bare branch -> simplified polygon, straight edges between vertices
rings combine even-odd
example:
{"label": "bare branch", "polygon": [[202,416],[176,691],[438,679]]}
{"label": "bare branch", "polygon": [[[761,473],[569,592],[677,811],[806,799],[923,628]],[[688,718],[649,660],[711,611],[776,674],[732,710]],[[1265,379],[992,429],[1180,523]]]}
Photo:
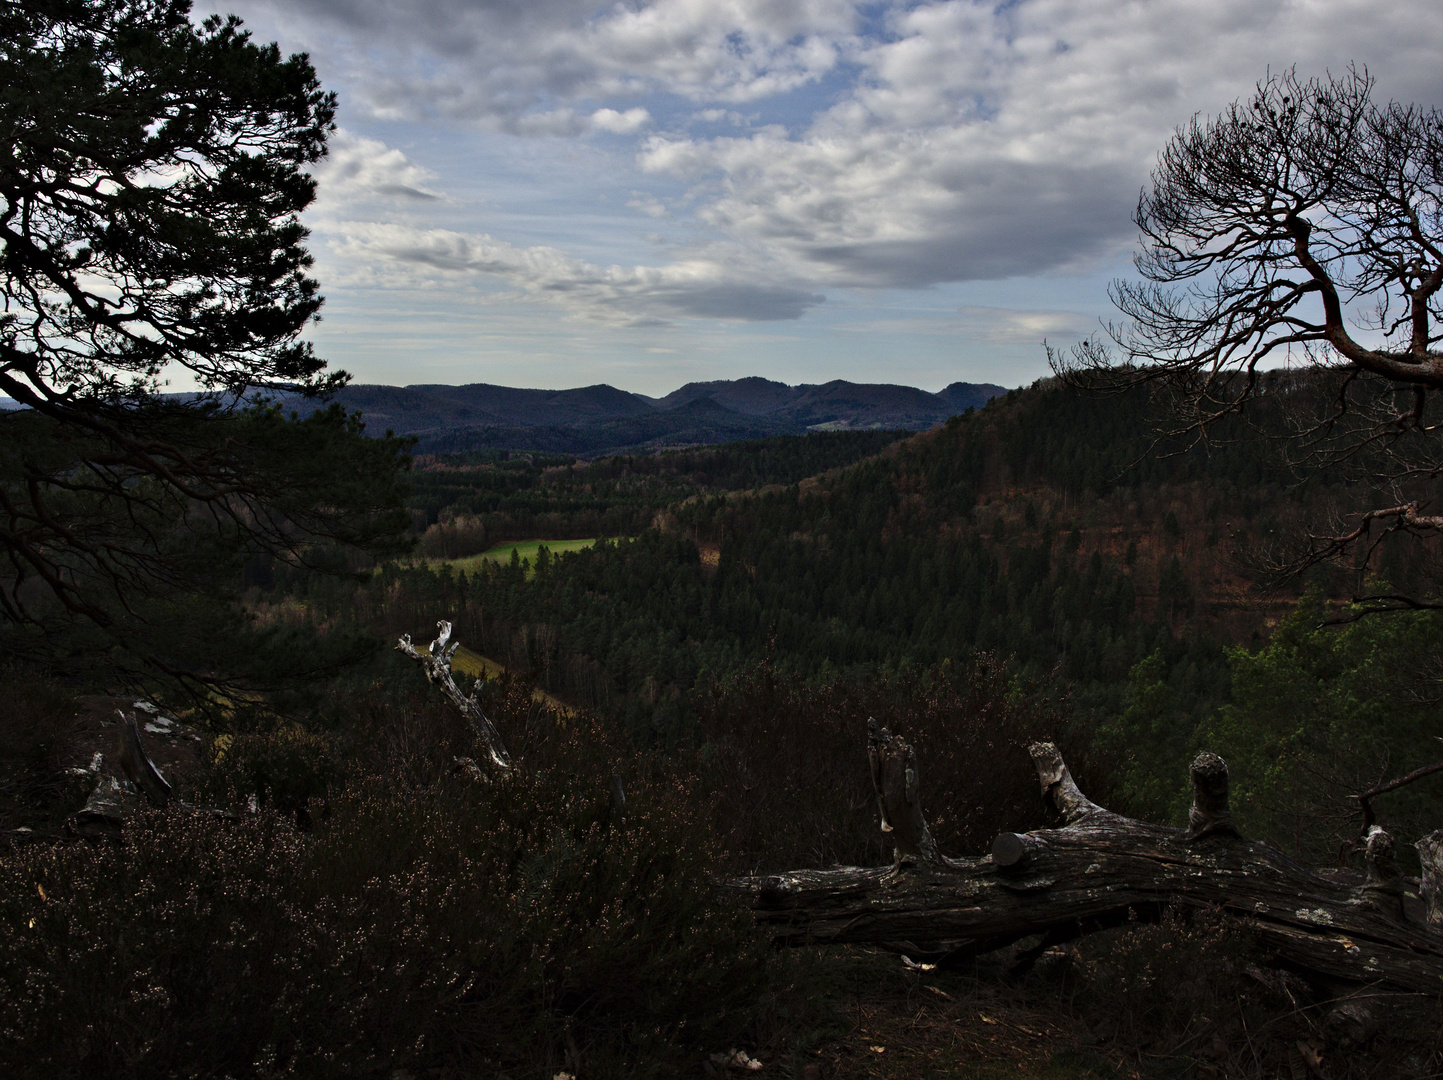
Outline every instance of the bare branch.
{"label": "bare branch", "polygon": [[409,634],[400,637],[396,649],[421,664],[428,680],[439,687],[470,725],[474,736],[484,744],[491,764],[498,770],[508,771],[514,766],[499,734],[482,709],[479,700],[479,681],[470,696],[463,693],[454,681],[451,668],[451,662],[460,642],[451,643],[452,623],[441,619],[438,623],[438,636],[425,651],[415,649]]}

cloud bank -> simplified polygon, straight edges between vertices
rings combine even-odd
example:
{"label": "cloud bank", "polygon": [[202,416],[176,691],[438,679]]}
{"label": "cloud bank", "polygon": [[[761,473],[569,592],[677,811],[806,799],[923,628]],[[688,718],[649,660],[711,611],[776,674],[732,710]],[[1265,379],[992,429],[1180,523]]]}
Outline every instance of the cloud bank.
{"label": "cloud bank", "polygon": [[335,216],[386,199],[403,210],[326,229],[336,252],[376,273],[389,260],[399,276],[427,273],[492,278],[581,315],[629,324],[674,318],[792,320],[813,309],[827,290],[927,289],[947,284],[1082,273],[1122,259],[1134,240],[1129,214],[1154,158],[1174,128],[1196,112],[1216,112],[1271,70],[1294,66],[1307,76],[1359,63],[1380,77],[1380,94],[1431,105],[1443,101],[1443,23],[1432,0],[1402,0],[1383,6],[1361,0],[1045,0],[852,3],[847,0],[638,0],[606,6],[568,0],[316,0],[297,4],[248,0],[238,6],[309,46],[325,69],[340,73],[355,108],[375,120],[470,126],[515,137],[606,140],[618,168],[634,178],[626,205],[635,216],[684,230],[665,265],[602,268],[551,246],[512,246],[485,227],[448,231],[423,218],[445,183],[374,138],[342,134],[321,176],[324,204]]}

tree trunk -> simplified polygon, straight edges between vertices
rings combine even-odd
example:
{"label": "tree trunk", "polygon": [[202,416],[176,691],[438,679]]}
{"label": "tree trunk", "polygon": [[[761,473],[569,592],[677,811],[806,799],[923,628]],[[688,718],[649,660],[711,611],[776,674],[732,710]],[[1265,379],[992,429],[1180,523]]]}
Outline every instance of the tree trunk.
{"label": "tree trunk", "polygon": [[[1367,983],[1436,994],[1443,984],[1443,930],[1407,906],[1390,836],[1375,825],[1367,839],[1368,881],[1355,888],[1327,879],[1265,844],[1240,838],[1228,807],[1228,773],[1221,757],[1201,753],[1191,766],[1195,800],[1188,830],[1179,831],[1130,819],[1096,806],[1078,789],[1055,745],[1041,742],[1030,747],[1045,799],[1062,820],[1062,828],[999,834],[988,857],[951,859],[938,853],[921,814],[915,753],[901,740],[872,726],[868,742],[884,825],[899,842],[893,867],[802,870],[733,882],[752,894],[755,917],[781,945],[869,943],[920,953],[981,953],[1039,934],[1054,942],[1142,917],[1152,918],[1168,906],[1226,911],[1250,924],[1269,959],[1331,982]],[[1423,860],[1438,875],[1437,833]]]}

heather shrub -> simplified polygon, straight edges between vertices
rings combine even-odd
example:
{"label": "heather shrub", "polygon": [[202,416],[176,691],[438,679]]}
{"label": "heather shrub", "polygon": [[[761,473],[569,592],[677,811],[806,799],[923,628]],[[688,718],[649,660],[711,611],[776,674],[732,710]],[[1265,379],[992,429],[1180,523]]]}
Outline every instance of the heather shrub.
{"label": "heather shrub", "polygon": [[74,695],[47,673],[13,662],[0,663],[0,756],[0,827],[33,826],[75,807],[61,805],[72,787],[62,773],[66,761],[83,730]]}
{"label": "heather shrub", "polygon": [[[1376,987],[1355,988],[1351,1002],[1340,984],[1315,984],[1281,967],[1272,966],[1248,924],[1219,911],[1164,909],[1155,921],[1138,921],[1081,939],[1059,964],[1042,965],[1063,976],[1058,987],[1093,1033],[1096,1043],[1120,1049],[1138,1062],[1141,1076],[1262,1080],[1290,1076],[1324,1076],[1340,1080],[1386,1077],[1432,1077],[1440,1075],[1440,1030],[1436,999],[1429,995],[1387,992]],[[1355,1008],[1361,1005],[1368,1021],[1360,1026]]]}
{"label": "heather shrub", "polygon": [[1260,1016],[1267,1012],[1265,986],[1246,976],[1255,950],[1246,926],[1217,913],[1165,909],[1155,921],[1133,921],[1121,928],[1083,938],[1073,949],[1071,971],[1079,992],[1075,999],[1096,1032],[1104,1037],[1132,1041],[1181,1042],[1206,1026],[1228,1035],[1237,1024],[1240,999],[1248,996]]}
{"label": "heather shrub", "polygon": [[309,824],[311,803],[319,803],[345,772],[338,739],[332,734],[291,724],[272,731],[222,735],[212,741],[209,760],[200,795],[210,801],[226,801],[253,795],[258,805],[271,807]]}
{"label": "heather shrub", "polygon": [[[593,716],[560,717],[537,708],[518,681],[487,689],[491,712],[523,752],[517,773],[481,783],[451,769],[442,749],[464,749],[464,734],[450,728],[428,738],[421,729],[432,705],[416,695],[400,695],[389,729],[368,735],[360,712],[353,732],[234,735],[216,757],[214,781],[241,795],[250,782],[270,792],[259,813],[143,812],[122,842],[25,848],[0,858],[0,1068],[17,1075],[155,1077],[205,1072],[223,1077],[326,1076],[445,1066],[511,1074],[670,1075],[700,1046],[715,1049],[747,1021],[772,962],[746,915],[710,884],[718,854],[693,790],[655,758],[636,753]],[[324,786],[327,810],[300,832],[282,799],[312,795]],[[369,755],[384,745],[402,751],[399,774]],[[611,774],[623,776],[625,807],[611,804]]]}

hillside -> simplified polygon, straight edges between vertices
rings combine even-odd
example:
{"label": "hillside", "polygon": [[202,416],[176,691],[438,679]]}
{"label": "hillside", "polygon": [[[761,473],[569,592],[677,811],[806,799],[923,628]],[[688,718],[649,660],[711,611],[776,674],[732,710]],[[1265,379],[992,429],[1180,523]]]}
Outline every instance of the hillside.
{"label": "hillside", "polygon": [[820,385],[792,386],[756,377],[732,381],[689,383],[658,401],[659,407],[674,408],[700,400],[710,400],[739,413],[783,420],[809,428],[882,427],[921,429],[971,408],[980,408],[990,399],[1005,392],[1005,388],[989,384],[954,383],[935,394],[910,387],[887,384],[855,384],[839,379]]}
{"label": "hillside", "polygon": [[[445,1076],[458,1043],[486,1047],[481,1074],[554,1076],[583,1052],[588,1076],[631,1075],[639,1042],[610,1038],[629,1017],[695,1038],[650,1075],[685,1075],[741,1038],[698,1027],[695,1003],[726,989],[768,1074],[809,1077],[1241,1075],[1229,1046],[1246,1046],[1263,1076],[1306,1075],[1287,1066],[1332,1006],[1210,910],[1185,917],[1151,910],[1083,941],[930,966],[850,950],[779,954],[713,885],[719,876],[889,862],[895,837],[879,831],[863,723],[871,717],[917,747],[928,819],[944,852],[984,854],[1002,831],[1047,826],[1027,746],[1054,739],[1089,797],[1164,824],[1186,820],[1188,762],[1204,746],[1230,762],[1238,828],[1319,866],[1358,836],[1355,792],[1434,756],[1440,618],[1367,620],[1337,635],[1317,630],[1319,604],[1294,608],[1298,588],[1264,596],[1247,568],[1248,555],[1351,494],[1337,476],[1294,477],[1270,451],[1269,418],[1205,449],[1155,442],[1143,397],[1088,398],[1044,382],[917,434],[864,430],[776,436],[721,446],[596,458],[479,449],[418,456],[411,499],[420,557],[346,578],[256,558],[246,566],[245,612],[289,655],[362,629],[375,647],[347,676],[326,661],[327,697],[299,719],[241,715],[190,778],[171,768],[179,798],[234,814],[152,814],[144,843],[56,845],[57,859],[11,861],[8,984],[51,994],[25,1014],[66,1032],[113,973],[112,954],[182,957],[171,1000],[205,1005],[165,1046],[173,1054],[307,986],[290,1018],[340,1047],[405,1045]],[[493,675],[473,690],[522,767],[501,783],[476,783],[458,759],[477,744],[462,719],[393,646],[403,632],[424,644],[442,616]],[[118,910],[112,941],[89,935],[59,963],[34,952],[35,931],[76,895],[78,911]],[[11,767],[0,788],[25,836],[60,819],[44,773]],[[1437,825],[1440,799],[1421,783],[1379,809],[1401,852]],[[1324,1075],[1412,1075],[1393,1064],[1430,1043],[1434,1015],[1393,1013],[1373,1071]],[[608,421],[648,436],[666,416],[758,420],[702,395],[671,409]],[[198,880],[217,897],[160,926],[141,911],[151,894],[191,896]],[[463,547],[529,535],[531,561],[466,560]],[[54,760],[76,776],[108,734],[96,723]],[[458,1027],[455,985],[480,985],[477,1027]],[[16,671],[6,688],[23,702],[46,684]],[[613,537],[574,551],[534,539]],[[218,975],[250,996],[202,994]],[[435,994],[413,973],[442,970]],[[331,1001],[365,1004],[332,1017]]]}
{"label": "hillside", "polygon": [[[1006,391],[992,384],[955,383],[936,394],[893,384],[856,384],[839,380],[820,385],[792,385],[755,378],[689,384],[657,400],[602,385],[566,390],[519,389],[486,384],[385,386],[354,383],[335,397],[347,409],[361,412],[371,430],[417,436],[419,451],[448,453],[502,449],[589,456],[721,443],[822,430],[887,429],[922,430]],[[317,406],[296,398],[284,404],[303,413]]]}
{"label": "hillside", "polygon": [[[437,541],[452,528],[458,555],[468,529],[479,543],[517,535],[525,522],[546,537],[638,535],[636,540],[568,555],[529,580],[497,573],[474,584],[488,600],[466,632],[499,658],[536,672],[548,689],[581,702],[631,710],[637,718],[676,711],[699,683],[752,669],[764,656],[804,680],[828,671],[895,670],[988,652],[1006,658],[1014,670],[1055,686],[1087,711],[1122,709],[1132,668],[1157,653],[1185,711],[1198,713],[1227,698],[1224,646],[1258,643],[1295,602],[1303,583],[1265,594],[1248,566],[1250,555],[1337,494],[1325,477],[1301,488],[1257,438],[1182,453],[1154,444],[1144,398],[1088,398],[1045,382],[899,442],[877,444],[863,461],[841,457],[821,476],[774,470],[749,491],[704,483],[705,467],[658,486],[660,471],[636,458],[517,472],[492,465],[468,476],[437,458],[419,474]],[[466,485],[505,481],[504,501],[470,497]],[[697,397],[675,412],[702,407]],[[1336,592],[1342,583],[1313,578]]]}

